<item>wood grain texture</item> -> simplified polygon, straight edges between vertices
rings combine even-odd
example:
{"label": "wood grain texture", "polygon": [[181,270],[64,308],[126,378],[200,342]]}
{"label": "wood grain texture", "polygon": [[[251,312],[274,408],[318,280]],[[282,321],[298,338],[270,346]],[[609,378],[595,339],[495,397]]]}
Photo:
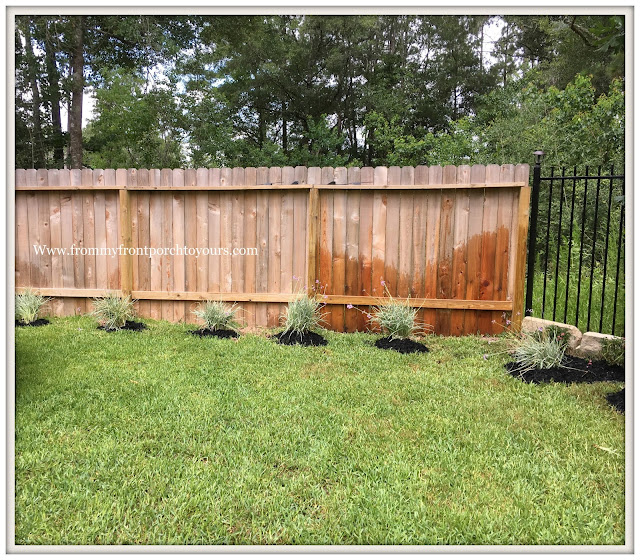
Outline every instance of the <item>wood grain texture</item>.
{"label": "wood grain texture", "polygon": [[[256,292],[263,293],[268,291],[268,272],[269,250],[269,192],[265,190],[261,190],[256,192],[256,231],[258,254],[256,266]],[[268,322],[268,305],[265,304],[256,306],[256,325],[258,325],[266,327]],[[256,173],[256,181],[258,185],[262,185],[268,181],[268,167],[258,167]]]}
{"label": "wood grain texture", "polygon": [[[50,243],[52,248],[62,248],[62,238],[61,207],[60,202],[62,194],[58,191],[49,191],[49,202],[50,216],[49,220],[50,228]],[[63,287],[63,273],[62,268],[63,256],[59,254],[53,254],[51,260],[51,287],[56,288]],[[49,308],[53,316],[64,316],[64,299],[56,298],[50,302]],[[49,170],[48,177],[48,185],[56,185],[59,181],[59,170]],[[91,205],[94,203],[91,199]],[[16,238],[17,245],[19,244]]]}
{"label": "wood grain texture", "polygon": [[[277,191],[270,191],[268,197],[269,201],[268,222],[269,251],[268,258],[268,291],[277,293],[281,292],[280,284],[281,280],[281,227],[282,205],[282,195]],[[280,322],[280,316],[282,312],[281,306],[277,304],[270,304],[267,308],[267,327],[277,327]],[[273,185],[281,184],[282,178],[282,170],[272,166],[269,170],[269,182]]]}
{"label": "wood grain texture", "polygon": [[[469,210],[467,244],[467,266],[466,289],[466,299],[476,300],[480,298],[482,243],[482,232],[484,201],[484,192],[479,190],[469,191]],[[464,317],[463,334],[467,335],[476,334],[478,327],[478,313],[465,312]],[[472,182],[483,182],[486,172],[484,165],[473,165],[470,173]]]}
{"label": "wood grain texture", "polygon": [[[362,296],[369,296],[372,292],[372,274],[373,214],[374,193],[370,191],[360,190],[358,246],[358,283],[356,294]],[[374,169],[371,167],[366,167],[361,169],[360,175],[363,186],[368,186],[374,182]],[[368,320],[364,309],[357,309],[356,314],[357,319],[356,325],[357,331],[366,331]]]}
{"label": "wood grain texture", "polygon": [[[506,300],[510,273],[509,269],[510,233],[513,211],[513,189],[500,189],[497,194],[498,201],[496,247],[495,274],[496,280],[494,288],[494,298],[498,300]],[[512,182],[515,170],[514,165],[502,165],[499,170],[499,181]],[[500,314],[494,314],[493,331],[496,335],[502,332],[507,325],[507,316]]]}
{"label": "wood grain texture", "polygon": [[517,236],[515,250],[515,263],[513,308],[512,313],[513,329],[517,331],[521,329],[522,320],[525,314],[524,305],[524,301],[525,281],[526,277],[525,272],[527,256],[527,241],[529,221],[529,212],[531,187],[520,188],[518,203]]}
{"label": "wood grain texture", "polygon": [[[499,191],[485,190],[485,198],[483,214],[483,226],[481,268],[480,299],[487,300],[493,300],[496,281],[496,272],[495,268],[497,241],[498,197]],[[478,318],[478,329],[481,334],[490,334],[494,332],[494,321],[501,314],[481,314]],[[486,170],[486,177],[488,181],[495,181],[499,179],[499,165],[487,165]]]}
{"label": "wood grain texture", "polygon": [[[442,192],[440,212],[440,225],[438,255],[438,274],[437,297],[443,299],[450,299],[453,295],[453,260],[455,216],[454,205],[456,189],[444,189]],[[436,312],[436,334],[448,334],[451,330],[451,312],[446,310]],[[446,165],[443,170],[443,182],[450,185],[456,181],[457,168],[452,165]]]}
{"label": "wood grain texture", "polygon": [[[442,200],[442,191],[433,189],[426,193],[427,201],[427,218],[425,252],[425,260],[426,264],[425,271],[425,298],[436,298],[438,294],[438,257],[440,241],[440,220]],[[433,187],[442,184],[443,170],[442,166],[430,166],[428,173],[429,184]],[[425,309],[423,321],[426,329],[430,332],[436,332],[436,323],[437,319],[435,311]]]}
{"label": "wood grain texture", "polygon": [[[393,297],[398,296],[398,271],[400,239],[400,201],[402,194],[401,192],[387,192],[386,219],[385,245],[384,268],[384,277],[385,285]],[[401,168],[397,166],[391,166],[388,171],[388,175],[387,179],[389,183],[399,184],[401,180]]]}
{"label": "wood grain texture", "polygon": [[[297,290],[314,286],[317,278],[325,287],[329,327],[350,332],[370,327],[366,312],[383,294],[383,280],[393,295],[410,296],[420,321],[433,324],[437,333],[456,335],[498,331],[511,311],[522,306],[528,211],[528,165],[372,168],[269,168],[129,170],[16,170],[16,285],[29,285],[51,293],[53,315],[90,312],[90,299],[111,290],[135,295],[140,316],[190,321],[193,309],[204,297],[243,302],[241,320],[249,327],[276,326],[286,304]],[[147,256],[140,254],[132,257],[80,252],[85,249],[117,249],[123,247],[157,247],[218,248],[224,254]],[[33,243],[62,248],[76,247],[75,255],[33,255]],[[257,255],[233,256],[230,252],[239,247],[258,248]],[[360,308],[345,309],[348,303]]]}
{"label": "wood grain texture", "polygon": [[[15,236],[16,241],[15,252],[15,285],[31,286],[30,273],[30,264],[29,245],[28,194],[21,192],[15,196]],[[16,170],[15,179],[16,187],[26,184],[26,171],[22,169]]]}
{"label": "wood grain texture", "polygon": [[[399,210],[399,220],[397,228],[399,233],[398,252],[397,291],[399,296],[404,298],[413,295],[411,289],[412,279],[412,265],[414,238],[414,194],[413,190],[408,189],[400,191]],[[401,170],[401,183],[408,186],[413,186],[415,178],[414,167],[403,167]]]}
{"label": "wood grain texture", "polygon": [[[420,190],[413,190],[413,219],[412,230],[413,240],[411,246],[411,267],[410,290],[412,297],[425,298],[426,254],[425,249],[426,239],[428,196],[427,192]],[[414,185],[421,185],[428,184],[429,176],[428,166],[417,166],[414,172]],[[417,313],[416,320],[423,330],[428,331],[425,327],[424,309],[419,309]]]}
{"label": "wood grain texture", "polygon": [[[175,292],[162,290],[156,291],[137,291],[133,290],[132,296],[137,299],[142,300],[175,302],[215,300],[234,302],[268,302],[282,303],[291,301],[296,298],[297,294],[279,292],[275,293],[262,293],[204,292]],[[507,301],[453,300],[414,298],[404,299],[410,306],[418,308],[449,309],[468,309],[508,311],[512,309],[511,303]],[[41,288],[37,290],[44,296],[82,298],[103,296],[104,291],[96,289],[89,289]],[[378,304],[380,299],[367,296],[327,295],[326,302],[331,305],[344,305],[350,303],[357,305],[368,306]],[[19,293],[28,288],[21,286],[15,289]],[[114,290],[115,295],[123,295],[122,291]]]}
{"label": "wood grain texture", "polygon": [[[120,254],[120,264],[119,268],[120,274],[120,291],[126,296],[131,294],[133,287],[133,256],[128,253],[128,249],[133,248],[132,238],[131,209],[131,201],[130,192],[122,189],[119,193],[119,222],[120,232],[124,254]],[[86,286],[90,288],[93,286]]]}
{"label": "wood grain texture", "polygon": [[[158,194],[150,195],[149,211],[150,231],[150,247],[157,248],[162,246],[163,213],[162,208],[162,197]],[[149,257],[150,277],[150,290],[160,290],[162,287],[162,256],[155,254]],[[150,317],[154,319],[162,319],[162,303],[153,301],[150,305]],[[150,184],[155,185],[161,183],[161,171],[158,169],[151,169],[149,173]]]}
{"label": "wood grain texture", "polygon": [[[468,246],[468,233],[470,206],[470,194],[473,190],[460,188],[455,190],[454,207],[454,224],[452,270],[452,290],[451,297],[458,299],[466,299],[467,273],[467,260],[469,255]],[[464,325],[465,311],[456,310],[451,312],[451,320],[450,333],[455,336],[461,336],[464,332]],[[470,184],[470,167],[466,165],[457,167],[457,184],[462,185]]]}
{"label": "wood grain texture", "polygon": [[[149,218],[150,194],[145,191],[137,191],[137,204],[134,210],[137,214],[138,228],[137,240],[133,240],[136,247],[150,247],[150,222]],[[133,289],[150,290],[150,279],[151,269],[149,256],[145,255],[137,255],[138,269],[138,275],[137,282],[134,278],[134,284]],[[144,186],[148,185],[150,180],[150,173],[148,169],[139,169],[137,175],[137,184]],[[141,316],[146,317],[150,317],[150,302],[141,300],[138,304],[138,309]]]}
{"label": "wood grain texture", "polygon": [[[49,192],[41,191],[36,194],[37,199],[38,217],[37,237],[39,244],[46,246],[51,246],[50,221],[50,217],[51,213],[50,209]],[[46,253],[40,255],[40,282],[43,287],[50,287],[52,274],[51,270],[52,262],[52,256]],[[48,185],[48,171],[40,168],[37,172],[37,177],[38,183],[43,187]],[[80,220],[82,217],[82,209],[80,206]]]}
{"label": "wood grain texture", "polygon": [[[243,246],[249,248],[257,248],[257,191],[249,191],[244,193],[244,213]],[[258,255],[244,256],[244,292],[253,293],[257,292],[256,276]],[[256,303],[247,303],[243,308],[243,320],[247,327],[252,328],[256,326]],[[257,178],[257,169],[251,167],[245,169],[245,183],[251,185],[256,184]]]}
{"label": "wood grain texture", "polygon": [[[162,230],[161,234],[162,242],[159,247],[164,248],[168,248],[172,246],[173,238],[173,191],[165,191],[160,194],[162,201]],[[162,259],[162,291],[173,291],[173,259],[170,254],[163,253]],[[174,316],[173,311],[173,301],[162,301],[162,319],[172,321]],[[173,185],[173,170],[165,168],[161,170],[161,184],[166,185]]]}
{"label": "wood grain texture", "polygon": [[[359,295],[359,284],[360,286],[358,259],[359,253],[360,215],[360,205],[361,191],[357,190],[346,191],[346,239],[345,262],[345,282],[344,293],[348,295]],[[344,313],[344,326],[346,332],[355,332],[358,328],[358,319],[360,314],[357,309],[353,308],[349,309],[345,308]],[[360,168],[352,167],[347,170],[346,183],[360,183]]]}

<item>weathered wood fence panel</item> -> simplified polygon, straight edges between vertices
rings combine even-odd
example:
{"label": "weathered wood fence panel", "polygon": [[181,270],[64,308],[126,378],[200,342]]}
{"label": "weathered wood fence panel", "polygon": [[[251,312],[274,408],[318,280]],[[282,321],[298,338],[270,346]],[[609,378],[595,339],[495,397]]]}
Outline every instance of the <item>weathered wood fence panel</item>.
{"label": "weathered wood fence panel", "polygon": [[[317,288],[326,294],[327,326],[340,331],[364,330],[370,325],[364,311],[386,293],[407,299],[419,309],[418,318],[439,334],[499,333],[509,315],[517,325],[521,316],[529,204],[528,165],[348,168],[282,168],[46,170],[16,170],[16,238],[15,281],[17,288],[31,286],[54,298],[51,311],[57,316],[91,311],[90,298],[114,289],[134,296],[140,316],[176,321],[194,321],[192,312],[200,300],[216,298],[241,302],[243,319],[248,326],[276,326],[286,304],[298,290]],[[188,248],[180,254],[81,254],[89,249]],[[223,251],[237,248],[257,248],[257,254],[233,256]],[[36,253],[34,245],[65,250],[66,254]],[[223,254],[199,255],[190,249],[221,248]]]}

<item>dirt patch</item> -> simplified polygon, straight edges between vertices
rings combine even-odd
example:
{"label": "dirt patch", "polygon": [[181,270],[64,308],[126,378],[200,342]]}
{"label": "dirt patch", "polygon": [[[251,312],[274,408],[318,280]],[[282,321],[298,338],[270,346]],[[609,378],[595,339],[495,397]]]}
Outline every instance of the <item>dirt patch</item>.
{"label": "dirt patch", "polygon": [[303,333],[297,333],[290,331],[284,331],[273,336],[279,344],[292,345],[298,344],[304,346],[324,346],[328,343],[325,338],[318,334],[310,331]]}
{"label": "dirt patch", "polygon": [[192,334],[201,337],[233,338],[238,338],[239,334],[235,331],[230,329],[211,329],[203,328],[200,329],[189,331],[191,335]]}
{"label": "dirt patch", "polygon": [[36,320],[29,323],[24,323],[16,320],[15,322],[15,326],[18,327],[37,326],[41,326],[45,325],[50,324],[50,321],[46,319],[42,318]]}
{"label": "dirt patch", "polygon": [[565,355],[561,367],[546,369],[538,369],[522,372],[517,363],[509,362],[505,366],[509,374],[525,382],[538,384],[552,382],[569,384],[574,383],[590,383],[608,381],[625,382],[625,372],[624,367],[611,365],[604,361],[591,361],[580,358]]}
{"label": "dirt patch", "polygon": [[144,323],[133,321],[126,321],[124,326],[119,329],[107,328],[104,326],[98,326],[97,328],[106,332],[115,332],[119,330],[129,330],[138,332],[147,329],[147,327]]}
{"label": "dirt patch", "polygon": [[625,412],[625,389],[622,389],[621,391],[610,393],[606,396],[607,401],[616,409],[620,412],[624,414]]}
{"label": "dirt patch", "polygon": [[380,339],[376,340],[375,345],[377,348],[384,349],[392,349],[404,354],[420,352],[429,352],[428,348],[423,344],[407,338],[397,338],[385,337]]}

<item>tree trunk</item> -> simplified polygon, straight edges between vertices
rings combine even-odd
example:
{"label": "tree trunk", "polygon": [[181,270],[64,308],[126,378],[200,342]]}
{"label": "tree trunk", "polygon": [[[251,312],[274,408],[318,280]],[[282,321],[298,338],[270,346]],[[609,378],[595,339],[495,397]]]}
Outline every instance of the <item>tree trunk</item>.
{"label": "tree trunk", "polygon": [[73,18],[72,50],[71,55],[71,95],[70,106],[68,114],[68,122],[70,157],[70,165],[72,169],[82,169],[82,112],[84,81],[83,75],[84,57],[84,34],[85,16],[78,16]]}
{"label": "tree trunk", "polygon": [[264,143],[265,135],[265,128],[263,112],[262,108],[259,108],[258,113],[258,146],[261,151]]}
{"label": "tree trunk", "polygon": [[26,56],[28,65],[29,79],[31,87],[33,120],[33,145],[32,149],[33,159],[33,168],[45,168],[45,158],[43,142],[42,128],[40,116],[40,94],[37,79],[37,63],[33,48],[31,30],[31,22],[27,21],[24,27]]}
{"label": "tree trunk", "polygon": [[48,93],[48,97],[51,109],[51,114],[53,130],[53,144],[54,166],[60,169],[64,167],[64,140],[62,131],[60,102],[61,98],[60,93],[60,77],[56,63],[55,54],[55,50],[48,24],[49,22],[45,20],[45,54],[46,68],[49,84]]}
{"label": "tree trunk", "polygon": [[282,148],[284,153],[286,154],[288,147],[287,127],[287,123],[285,111],[285,104],[283,101],[282,106]]}

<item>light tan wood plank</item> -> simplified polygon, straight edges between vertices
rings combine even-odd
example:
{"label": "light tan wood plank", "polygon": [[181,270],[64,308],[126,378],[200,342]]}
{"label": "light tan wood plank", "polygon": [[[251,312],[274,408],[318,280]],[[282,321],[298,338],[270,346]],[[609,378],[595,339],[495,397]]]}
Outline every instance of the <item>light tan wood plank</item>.
{"label": "light tan wood plank", "polygon": [[[150,247],[150,221],[149,216],[150,196],[149,192],[141,191],[136,192],[137,198],[137,205],[134,210],[137,214],[138,233],[137,238],[132,241],[138,248]],[[136,257],[138,265],[138,275],[137,284],[134,278],[133,290],[150,290],[150,284],[151,264],[149,256],[145,255],[141,255]],[[139,169],[137,173],[137,184],[142,186],[148,185],[150,180],[149,176],[150,174],[148,169]],[[137,306],[141,317],[150,317],[150,302],[146,301],[140,301]]]}
{"label": "light tan wood plank", "polygon": [[[257,248],[257,201],[258,191],[248,191],[244,193],[244,204],[245,212],[244,217],[243,246],[249,248]],[[249,293],[254,293],[257,291],[256,282],[257,264],[258,256],[244,256],[244,292]],[[252,328],[256,327],[256,304],[252,302],[247,302],[244,306],[244,319],[247,327]],[[250,167],[245,169],[245,182],[249,185],[257,183],[257,169]]]}
{"label": "light tan wood plank", "polygon": [[[163,215],[162,228],[162,242],[161,247],[168,248],[173,245],[173,193],[168,191],[159,194],[162,201],[162,211]],[[173,291],[173,258],[169,255],[163,255],[161,260],[162,262],[162,291]],[[172,301],[162,301],[162,319],[172,321],[174,316],[173,311],[174,307]],[[173,170],[165,168],[161,170],[161,184],[173,186]]]}
{"label": "light tan wood plank", "polygon": [[[196,284],[197,266],[195,255],[186,255],[184,249],[195,249],[196,243],[196,193],[192,191],[184,192],[176,191],[171,198],[171,244],[167,247],[179,247],[182,251],[168,257],[173,265],[173,289],[178,292],[185,291],[195,291],[197,288]],[[173,320],[177,322],[188,320],[184,303],[173,303]],[[174,187],[186,186],[186,176],[183,169],[173,169],[171,182]]]}
{"label": "light tan wood plank", "polygon": [[[150,193],[149,219],[150,225],[150,246],[157,249],[162,246],[162,236],[164,216],[162,195],[159,193],[154,194]],[[150,257],[150,290],[162,290],[162,257],[156,254]],[[162,303],[153,301],[150,305],[150,317],[154,319],[162,319]],[[149,176],[151,185],[156,185],[161,183],[161,170],[157,169],[150,169]]]}
{"label": "light tan wood plank", "polygon": [[[269,238],[268,279],[268,292],[281,292],[280,282],[281,280],[281,227],[282,205],[282,195],[277,191],[269,192],[269,212],[268,216]],[[280,321],[281,306],[277,304],[268,305],[267,312],[267,327],[277,327]],[[268,181],[274,185],[281,184],[282,179],[281,172],[281,168],[270,167]]]}

